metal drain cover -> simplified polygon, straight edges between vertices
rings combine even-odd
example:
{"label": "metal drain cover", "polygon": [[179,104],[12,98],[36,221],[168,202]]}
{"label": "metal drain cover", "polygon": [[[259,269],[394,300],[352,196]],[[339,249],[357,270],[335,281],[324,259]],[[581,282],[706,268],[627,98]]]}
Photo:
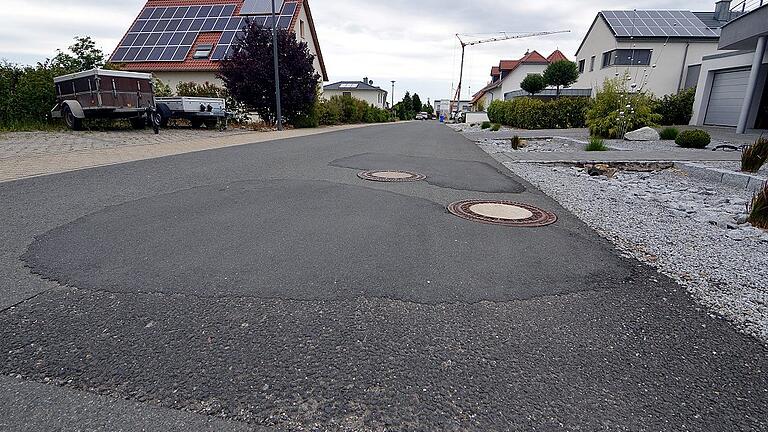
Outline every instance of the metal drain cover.
{"label": "metal drain cover", "polygon": [[374,170],[370,171],[365,171],[358,174],[358,177],[365,180],[384,182],[411,182],[424,180],[426,176],[416,173],[406,171],[394,170]]}
{"label": "metal drain cover", "polygon": [[449,204],[448,209],[451,213],[464,219],[490,224],[517,227],[541,227],[555,223],[558,219],[555,214],[527,204],[508,201],[484,200],[465,200]]}

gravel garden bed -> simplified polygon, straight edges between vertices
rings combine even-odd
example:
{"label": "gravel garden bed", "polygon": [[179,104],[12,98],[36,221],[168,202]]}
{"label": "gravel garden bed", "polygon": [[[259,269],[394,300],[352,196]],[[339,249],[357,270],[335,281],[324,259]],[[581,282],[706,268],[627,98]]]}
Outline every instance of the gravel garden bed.
{"label": "gravel garden bed", "polygon": [[657,267],[659,271],[674,278],[715,316],[725,317],[746,333],[768,343],[768,233],[746,223],[746,205],[750,197],[748,193],[720,185],[704,184],[675,169],[652,172],[619,172],[613,178],[589,176],[583,168],[522,163],[506,163],[511,170],[548,194],[602,235],[610,240],[625,254]]}

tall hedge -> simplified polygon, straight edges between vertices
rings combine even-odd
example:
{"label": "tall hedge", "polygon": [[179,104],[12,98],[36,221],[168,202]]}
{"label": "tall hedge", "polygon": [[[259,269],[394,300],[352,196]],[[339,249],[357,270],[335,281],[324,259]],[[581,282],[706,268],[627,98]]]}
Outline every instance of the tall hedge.
{"label": "tall hedge", "polygon": [[586,112],[592,101],[588,98],[574,98],[564,97],[548,101],[524,97],[506,101],[493,101],[488,110],[488,115],[491,122],[503,124],[507,126],[524,129],[549,129],[582,128],[586,126]]}

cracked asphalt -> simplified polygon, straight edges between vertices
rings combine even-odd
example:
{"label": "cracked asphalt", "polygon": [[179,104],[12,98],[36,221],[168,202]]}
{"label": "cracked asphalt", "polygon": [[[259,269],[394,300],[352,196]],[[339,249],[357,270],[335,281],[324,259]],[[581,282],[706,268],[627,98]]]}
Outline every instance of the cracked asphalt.
{"label": "cracked asphalt", "polygon": [[[620,256],[612,246],[550,199],[508,172],[468,140],[433,122],[377,126],[316,136],[187,154],[0,184],[0,402],[0,430],[27,431],[67,430],[446,431],[549,431],[768,430],[768,349],[697,306],[678,285],[648,267]],[[510,228],[473,223],[448,214],[444,207],[455,200],[490,197],[525,202],[558,213],[558,223],[544,228]],[[429,175],[428,181],[412,183],[365,182],[355,175],[365,169],[403,169]]]}

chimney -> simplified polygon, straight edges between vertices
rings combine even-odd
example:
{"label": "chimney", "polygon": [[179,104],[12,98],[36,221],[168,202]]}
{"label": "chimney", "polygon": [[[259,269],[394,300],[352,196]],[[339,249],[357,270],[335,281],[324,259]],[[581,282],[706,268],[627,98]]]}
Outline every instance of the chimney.
{"label": "chimney", "polygon": [[367,84],[368,82],[368,78],[366,77],[364,77],[362,81],[363,83]]}
{"label": "chimney", "polygon": [[714,18],[719,21],[730,21],[730,12],[731,0],[720,0],[716,2]]}

